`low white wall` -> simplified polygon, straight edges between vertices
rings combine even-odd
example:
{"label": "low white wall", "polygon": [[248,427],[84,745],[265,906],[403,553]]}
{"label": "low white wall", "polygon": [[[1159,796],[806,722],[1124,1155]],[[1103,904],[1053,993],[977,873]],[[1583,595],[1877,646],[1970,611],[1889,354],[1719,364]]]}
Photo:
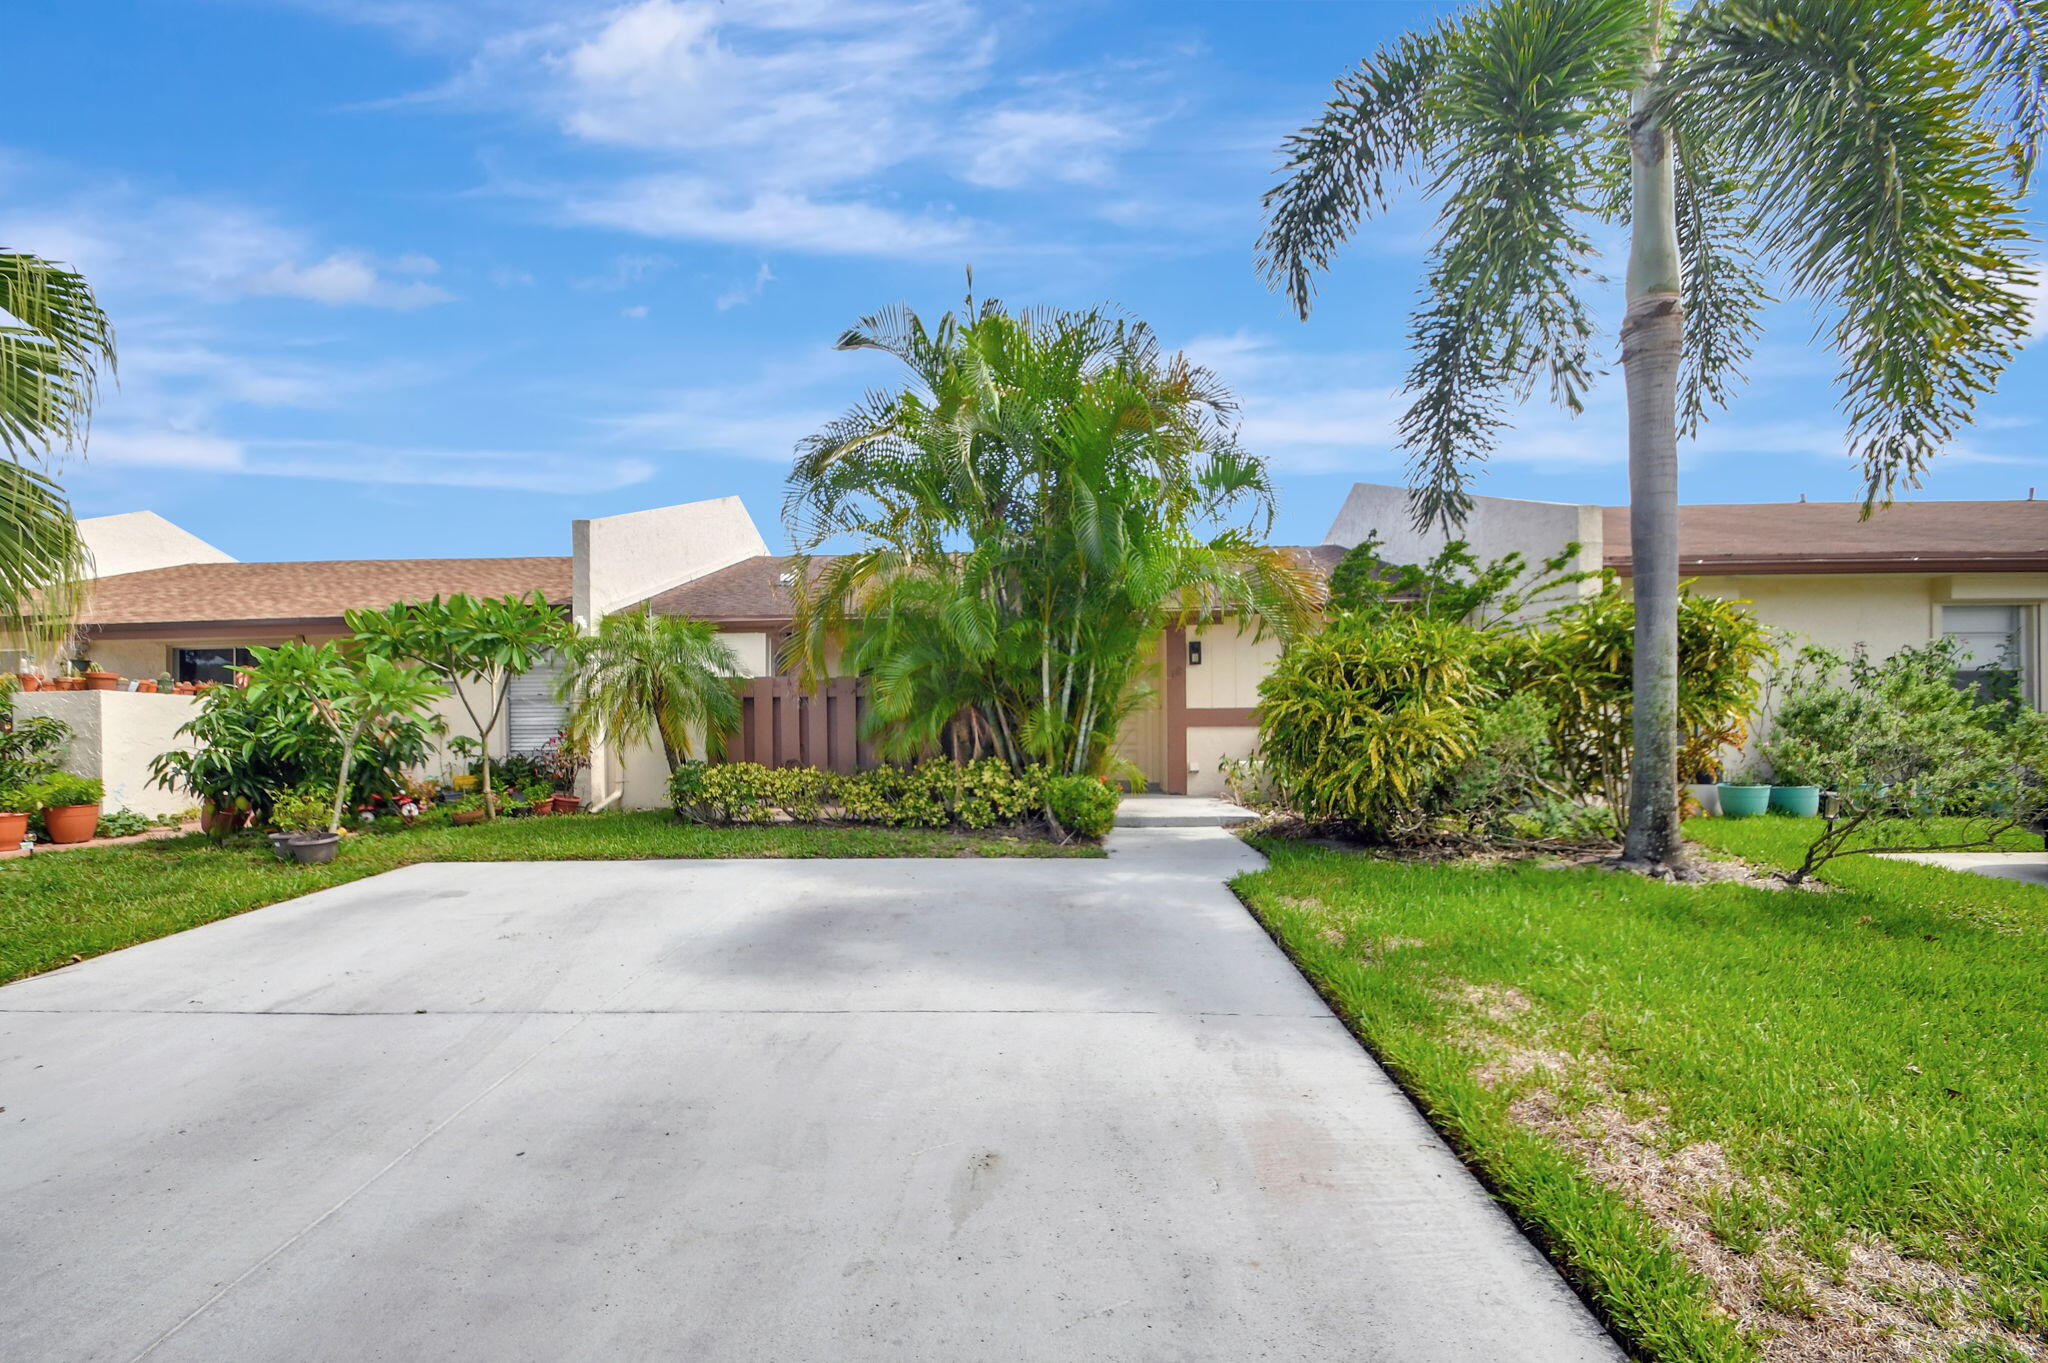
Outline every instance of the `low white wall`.
{"label": "low white wall", "polygon": [[127,809],[151,816],[178,813],[197,803],[182,791],[167,791],[149,783],[148,763],[161,752],[195,746],[174,732],[196,714],[201,701],[198,697],[113,691],[41,692],[17,694],[12,701],[17,718],[48,716],[67,724],[74,734],[62,767],[76,774],[100,779],[106,786],[105,809]]}

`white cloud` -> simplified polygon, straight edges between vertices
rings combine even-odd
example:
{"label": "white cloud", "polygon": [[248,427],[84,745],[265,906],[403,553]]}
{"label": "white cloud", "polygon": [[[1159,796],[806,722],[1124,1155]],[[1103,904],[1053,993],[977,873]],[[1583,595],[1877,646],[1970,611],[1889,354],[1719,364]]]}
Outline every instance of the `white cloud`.
{"label": "white cloud", "polygon": [[645,482],[655,474],[654,465],[642,458],[593,459],[582,453],[399,447],[344,441],[260,441],[163,430],[115,429],[95,435],[92,447],[93,465],[180,469],[203,473],[388,485],[453,487],[564,494],[609,491]]}
{"label": "white cloud", "polygon": [[626,317],[635,319],[644,318],[649,315],[650,309],[646,304],[628,306],[621,309],[621,315]]}
{"label": "white cloud", "polygon": [[578,278],[572,281],[574,287],[587,291],[614,292],[623,290],[635,284],[647,281],[672,268],[674,263],[668,256],[657,254],[622,254],[614,257],[608,270],[603,274]]}
{"label": "white cloud", "polygon": [[[246,279],[240,287],[250,295],[298,298],[330,305],[354,305],[407,309],[451,300],[452,293],[424,281],[392,279],[362,253],[340,251],[307,266],[284,261]],[[418,257],[405,257],[392,268],[419,274]],[[425,265],[436,268],[431,260]]]}
{"label": "white cloud", "polygon": [[117,181],[85,190],[55,191],[50,173],[15,177],[0,213],[0,241],[78,267],[103,296],[190,296],[218,301],[243,296],[293,297],[328,305],[408,308],[448,300],[454,295],[419,278],[440,269],[432,258],[412,252],[384,262],[361,250],[323,250],[307,235],[239,203],[181,195],[150,193]]}
{"label": "white cloud", "polygon": [[774,281],[775,277],[767,263],[763,261],[750,282],[733,286],[720,295],[715,301],[716,310],[723,311],[749,304],[759,299],[769,283]]}
{"label": "white cloud", "polygon": [[687,174],[662,174],[638,178],[593,195],[572,197],[564,207],[571,220],[659,237],[691,238],[840,255],[923,256],[941,248],[956,248],[968,240],[973,225],[957,218],[902,213],[856,199],[827,201],[784,190],[735,193],[709,179]]}
{"label": "white cloud", "polygon": [[1107,108],[1075,102],[1045,107],[1007,107],[991,110],[977,121],[963,174],[970,182],[989,187],[1010,188],[1047,181],[1098,182],[1109,178],[1113,164],[1112,153],[1128,144],[1134,136],[1129,117]]}

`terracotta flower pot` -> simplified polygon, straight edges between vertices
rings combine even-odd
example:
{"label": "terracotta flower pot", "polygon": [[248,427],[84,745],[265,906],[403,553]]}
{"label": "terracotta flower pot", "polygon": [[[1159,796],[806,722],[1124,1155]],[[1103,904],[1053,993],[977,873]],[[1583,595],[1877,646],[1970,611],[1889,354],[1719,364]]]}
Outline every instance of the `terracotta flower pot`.
{"label": "terracotta flower pot", "polygon": [[0,812],[0,852],[17,851],[26,832],[29,821],[29,815],[25,813]]}
{"label": "terracotta flower pot", "polygon": [[558,793],[552,797],[551,804],[553,812],[557,814],[572,814],[580,811],[582,802],[581,798],[572,794]]}
{"label": "terracotta flower pot", "polygon": [[82,675],[86,689],[97,691],[113,691],[120,679],[118,673],[102,670],[91,670]]}
{"label": "terracotta flower pot", "polygon": [[84,689],[84,679],[76,676],[70,676],[58,680],[55,684],[55,689],[66,692],[77,691]]}
{"label": "terracotta flower pot", "polygon": [[73,844],[91,841],[99,819],[101,805],[95,804],[52,807],[44,810],[44,821],[50,842],[54,844]]}
{"label": "terracotta flower pot", "polygon": [[202,807],[199,820],[202,833],[224,836],[237,831],[248,824],[254,815],[252,810],[223,810],[215,808]]}
{"label": "terracotta flower pot", "polygon": [[19,689],[24,692],[36,692],[43,689],[43,679],[33,674],[21,674],[18,679]]}
{"label": "terracotta flower pot", "polygon": [[152,694],[158,690],[157,683],[153,680],[144,680],[137,683],[136,689],[137,693]]}

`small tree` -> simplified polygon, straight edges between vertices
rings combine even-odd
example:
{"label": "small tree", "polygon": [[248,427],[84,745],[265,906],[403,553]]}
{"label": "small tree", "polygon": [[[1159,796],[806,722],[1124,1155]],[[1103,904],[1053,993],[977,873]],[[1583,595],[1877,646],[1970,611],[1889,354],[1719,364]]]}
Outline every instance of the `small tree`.
{"label": "small tree", "polygon": [[[397,603],[384,610],[352,610],[345,615],[356,641],[368,655],[423,666],[451,690],[476,728],[482,755],[482,795],[486,811],[492,808],[490,738],[504,712],[511,678],[532,669],[569,636],[560,612],[538,593],[484,599],[461,593],[423,602]],[[475,683],[487,700],[480,708],[463,682]]]}
{"label": "small tree", "polygon": [[743,675],[738,658],[708,622],[636,610],[605,617],[593,633],[571,637],[562,648],[564,667],[556,695],[570,707],[567,737],[585,745],[606,737],[622,749],[657,739],[670,775],[680,759],[692,756],[692,729],[702,729],[707,746],[739,726],[742,708],[730,680]]}
{"label": "small tree", "polygon": [[1845,663],[1838,658],[1789,692],[1775,715],[1776,732],[1765,752],[1779,762],[1795,756],[1801,774],[1831,789],[1830,816],[1788,881],[1800,884],[1833,858],[1875,852],[1956,850],[1989,845],[2008,832],[2039,821],[2048,790],[2048,716],[2019,704],[1986,700],[1954,683],[1959,660],[1953,642],[1941,639],[1925,647],[1904,649],[1879,663],[1861,656]]}
{"label": "small tree", "polygon": [[257,666],[246,671],[249,700],[258,704],[276,697],[305,706],[339,748],[339,759],[329,820],[330,831],[340,829],[351,772],[359,745],[367,737],[373,744],[398,734],[407,724],[416,724],[432,704],[448,693],[430,674],[371,653],[353,662],[332,644],[315,645],[295,643],[264,651]]}

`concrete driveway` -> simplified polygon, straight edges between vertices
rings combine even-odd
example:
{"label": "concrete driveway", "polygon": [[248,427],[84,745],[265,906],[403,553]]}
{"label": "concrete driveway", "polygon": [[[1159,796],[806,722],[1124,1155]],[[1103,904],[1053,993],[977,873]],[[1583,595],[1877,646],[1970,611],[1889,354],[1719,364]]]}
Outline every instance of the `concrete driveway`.
{"label": "concrete driveway", "polygon": [[10,1360],[756,1360],[1618,1360],[1611,1342],[1223,888],[1254,856],[1215,828],[1121,830],[1108,861],[852,861],[493,864],[420,866],[303,898],[0,989],[0,1357]]}

